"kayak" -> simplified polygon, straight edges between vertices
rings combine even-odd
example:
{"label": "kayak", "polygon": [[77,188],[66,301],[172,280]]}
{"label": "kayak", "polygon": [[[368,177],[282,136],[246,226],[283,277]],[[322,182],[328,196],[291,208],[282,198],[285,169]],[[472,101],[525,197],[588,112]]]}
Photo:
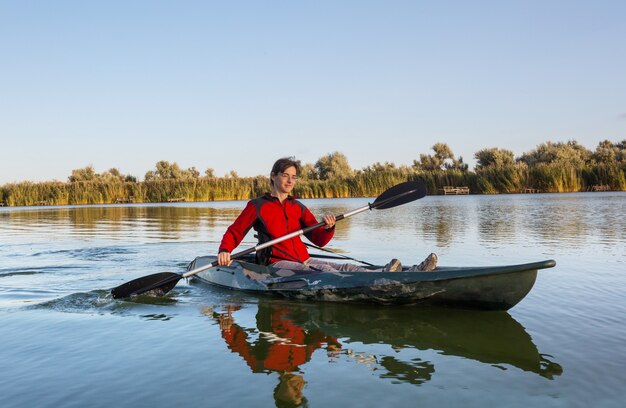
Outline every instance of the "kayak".
{"label": "kayak", "polygon": [[[194,275],[195,280],[220,287],[262,295],[267,295],[302,300],[354,303],[402,304],[453,307],[486,310],[507,310],[519,303],[531,290],[535,282],[538,270],[554,267],[557,263],[553,260],[514,265],[467,267],[439,266],[432,272],[326,272],[287,270],[255,264],[252,257],[242,257],[229,267],[219,266],[211,267]],[[205,256],[194,259],[188,266],[187,271],[207,266],[216,261],[216,256]],[[381,269],[379,265],[368,269]]]}

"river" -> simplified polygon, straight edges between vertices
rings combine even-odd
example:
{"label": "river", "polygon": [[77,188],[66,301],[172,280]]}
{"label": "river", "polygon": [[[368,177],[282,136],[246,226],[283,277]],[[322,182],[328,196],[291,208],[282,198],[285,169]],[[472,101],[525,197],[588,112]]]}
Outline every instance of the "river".
{"label": "river", "polygon": [[[406,265],[420,262],[430,251],[438,254],[440,266],[499,265],[555,259],[557,267],[540,271],[531,293],[509,312],[479,312],[463,310],[296,302],[252,296],[182,280],[167,297],[128,301],[111,299],[109,289],[131,279],[161,271],[182,272],[195,256],[214,254],[224,231],[245,205],[244,201],[175,204],[0,208],[0,407],[108,407],[233,406],[244,407],[301,406],[389,406],[622,407],[626,395],[626,193],[598,193],[455,196],[432,196],[393,209],[369,211],[339,222],[329,249],[379,265],[396,256]],[[372,199],[303,200],[316,216],[327,212],[338,214],[363,206]],[[255,245],[249,233],[240,249]]]}

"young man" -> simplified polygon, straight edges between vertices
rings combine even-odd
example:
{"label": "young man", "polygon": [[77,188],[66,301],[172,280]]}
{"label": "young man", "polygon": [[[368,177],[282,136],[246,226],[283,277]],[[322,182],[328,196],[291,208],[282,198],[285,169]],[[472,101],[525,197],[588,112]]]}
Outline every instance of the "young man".
{"label": "young man", "polygon": [[[275,162],[270,174],[271,192],[250,201],[235,221],[227,230],[223,237],[219,248],[218,259],[219,265],[230,265],[231,261],[230,255],[252,227],[257,231],[260,243],[269,241],[287,234],[318,223],[315,217],[306,206],[290,195],[298,179],[299,165],[294,159],[282,158]],[[295,237],[278,243],[257,253],[257,262],[285,269],[299,270],[334,271],[373,271],[362,266],[346,263],[337,263],[312,259],[300,237]],[[315,245],[323,247],[333,238],[336,219],[334,215],[328,214],[323,217],[325,226],[320,227],[305,235]],[[422,264],[413,266],[410,271],[428,271],[436,269],[437,256],[432,253]],[[402,271],[402,265],[397,259],[393,260],[380,270],[391,272]]]}

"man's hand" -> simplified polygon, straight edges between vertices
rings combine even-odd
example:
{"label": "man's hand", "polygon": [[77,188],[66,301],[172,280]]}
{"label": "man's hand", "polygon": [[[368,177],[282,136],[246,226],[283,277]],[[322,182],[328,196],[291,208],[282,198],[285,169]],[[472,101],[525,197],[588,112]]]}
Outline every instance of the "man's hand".
{"label": "man's hand", "polygon": [[326,225],[325,228],[328,230],[332,229],[335,225],[336,223],[336,219],[334,215],[332,214],[325,214],[323,218]]}
{"label": "man's hand", "polygon": [[225,252],[220,252],[217,257],[218,259],[218,265],[223,266],[230,266],[232,263],[231,256],[230,252],[224,251]]}

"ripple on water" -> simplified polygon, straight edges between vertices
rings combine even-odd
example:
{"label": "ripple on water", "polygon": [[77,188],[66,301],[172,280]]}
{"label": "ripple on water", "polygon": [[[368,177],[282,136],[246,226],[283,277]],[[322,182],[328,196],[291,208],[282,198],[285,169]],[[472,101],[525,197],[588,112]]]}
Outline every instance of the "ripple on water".
{"label": "ripple on water", "polygon": [[71,270],[80,269],[89,269],[89,266],[79,265],[49,265],[47,266],[26,267],[10,268],[0,269],[0,277],[7,277],[25,275],[33,275],[51,273],[60,272],[58,273],[65,274]]}
{"label": "ripple on water", "polygon": [[38,252],[32,254],[32,257],[45,257],[57,255],[66,256],[90,261],[97,260],[108,259],[115,255],[127,255],[136,254],[139,252],[137,249],[126,246],[103,246],[101,247],[89,247],[70,249],[51,250]]}
{"label": "ripple on water", "polygon": [[179,302],[176,296],[180,294],[175,291],[166,296],[137,296],[129,299],[117,300],[113,299],[109,290],[94,290],[94,291],[75,293],[55,299],[28,306],[27,309],[46,310],[51,310],[56,312],[71,313],[94,314],[109,314],[123,316],[136,316],[148,320],[156,320],[167,321],[174,317],[176,313],[164,313],[164,306],[166,312],[168,311],[167,306],[175,307]]}
{"label": "ripple on water", "polygon": [[18,270],[12,269],[4,270],[0,269],[0,277],[9,277],[13,276],[30,275],[34,275],[44,273],[44,271],[40,270],[34,270],[31,268],[26,268],[23,270]]}

